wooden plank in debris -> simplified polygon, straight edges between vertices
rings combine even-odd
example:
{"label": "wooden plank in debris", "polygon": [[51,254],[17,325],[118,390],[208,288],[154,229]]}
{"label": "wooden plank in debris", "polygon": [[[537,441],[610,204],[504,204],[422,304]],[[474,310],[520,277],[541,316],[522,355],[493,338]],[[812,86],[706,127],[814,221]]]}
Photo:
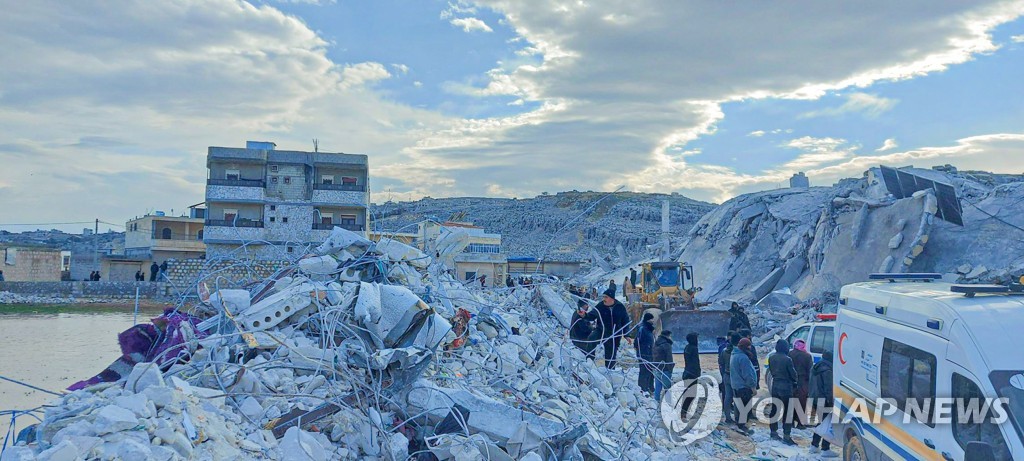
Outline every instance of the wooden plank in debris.
{"label": "wooden plank in debris", "polygon": [[[341,407],[333,403],[327,403],[310,410],[294,409],[276,419],[269,421],[263,428],[271,430],[275,438],[281,439],[289,428],[298,426],[301,430],[307,428],[312,424],[336,413],[340,411]],[[354,394],[342,398],[342,402],[349,405],[355,405],[358,400]]]}

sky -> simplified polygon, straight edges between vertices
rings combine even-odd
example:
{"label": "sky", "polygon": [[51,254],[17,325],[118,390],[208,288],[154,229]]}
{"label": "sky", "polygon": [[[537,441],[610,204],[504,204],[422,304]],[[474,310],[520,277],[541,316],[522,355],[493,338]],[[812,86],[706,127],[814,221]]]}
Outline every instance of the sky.
{"label": "sky", "polygon": [[919,0],[842,2],[633,0],[629,1],[495,0],[465,1],[399,0],[218,0],[66,2],[0,0],[0,169],[0,229],[15,231],[54,228],[78,231],[95,219],[117,224],[155,210],[178,214],[204,198],[207,146],[243,147],[246,140],[274,141],[281,150],[312,150],[316,138],[321,151],[368,154],[372,201],[461,196],[526,197],[568,190],[674,192],[716,203],[744,193],[786,186],[792,173],[805,171],[813,185],[828,185],[879,164],[926,167],[945,164],[1006,173],[1024,173],[1024,1]]}

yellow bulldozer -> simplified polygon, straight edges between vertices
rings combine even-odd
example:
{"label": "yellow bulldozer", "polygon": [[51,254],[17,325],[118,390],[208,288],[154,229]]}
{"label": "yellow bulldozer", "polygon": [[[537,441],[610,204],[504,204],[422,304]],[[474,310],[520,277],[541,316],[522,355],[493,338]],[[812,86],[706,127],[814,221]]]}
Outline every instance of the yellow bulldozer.
{"label": "yellow bulldozer", "polygon": [[651,311],[658,320],[659,330],[666,329],[671,330],[674,341],[673,350],[681,353],[686,344],[685,337],[690,332],[698,333],[700,352],[717,352],[716,338],[727,334],[731,314],[723,311],[701,311],[695,297],[701,288],[695,286],[694,267],[685,263],[671,262],[653,262],[643,264],[638,282],[632,293],[627,295],[629,303],[628,309],[635,323],[639,323],[641,317],[644,312]]}

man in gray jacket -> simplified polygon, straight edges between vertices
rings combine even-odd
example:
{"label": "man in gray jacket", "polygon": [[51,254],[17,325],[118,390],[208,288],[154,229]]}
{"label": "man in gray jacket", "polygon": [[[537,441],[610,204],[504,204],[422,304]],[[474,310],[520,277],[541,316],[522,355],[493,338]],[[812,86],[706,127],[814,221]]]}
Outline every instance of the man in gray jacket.
{"label": "man in gray jacket", "polygon": [[745,351],[753,346],[748,338],[736,339],[736,344],[730,357],[730,381],[735,397],[738,401],[735,406],[737,411],[736,422],[739,430],[748,434],[752,433],[745,424],[749,418],[750,403],[753,398],[754,389],[757,385],[757,374]]}
{"label": "man in gray jacket", "polygon": [[796,445],[791,436],[793,422],[794,396],[798,381],[798,376],[792,360],[789,356],[790,348],[788,342],[784,339],[780,339],[776,344],[776,351],[768,358],[768,365],[772,378],[772,385],[770,391],[772,402],[769,414],[770,422],[770,435],[772,439],[780,439],[777,432],[780,419],[783,427],[783,434],[782,441],[788,445]]}

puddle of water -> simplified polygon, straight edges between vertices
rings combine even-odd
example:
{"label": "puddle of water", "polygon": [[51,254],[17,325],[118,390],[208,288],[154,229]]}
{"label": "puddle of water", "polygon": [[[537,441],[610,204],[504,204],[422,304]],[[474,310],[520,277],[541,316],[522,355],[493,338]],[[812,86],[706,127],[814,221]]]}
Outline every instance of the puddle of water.
{"label": "puddle of water", "polygon": [[[75,382],[95,375],[121,355],[116,335],[133,325],[132,309],[107,309],[88,306],[72,307],[22,307],[0,306],[0,375],[55,392],[62,391]],[[5,381],[0,379],[0,410],[18,409],[22,410],[34,408],[54,400],[55,396]],[[161,312],[139,312],[139,323],[147,322]],[[10,423],[10,417],[1,417],[0,422],[0,434],[6,433]],[[16,421],[19,429],[36,420],[23,416]]]}

